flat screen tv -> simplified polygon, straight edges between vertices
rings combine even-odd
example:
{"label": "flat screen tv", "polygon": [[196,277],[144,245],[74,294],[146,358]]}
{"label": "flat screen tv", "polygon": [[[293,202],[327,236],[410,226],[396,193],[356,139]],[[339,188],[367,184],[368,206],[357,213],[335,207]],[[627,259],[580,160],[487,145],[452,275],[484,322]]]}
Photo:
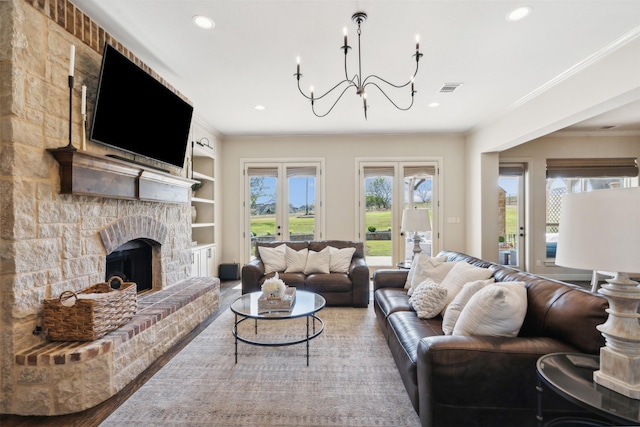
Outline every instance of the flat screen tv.
{"label": "flat screen tv", "polygon": [[193,111],[192,106],[110,45],[106,43],[104,51],[90,136],[90,140],[182,168],[184,163]]}

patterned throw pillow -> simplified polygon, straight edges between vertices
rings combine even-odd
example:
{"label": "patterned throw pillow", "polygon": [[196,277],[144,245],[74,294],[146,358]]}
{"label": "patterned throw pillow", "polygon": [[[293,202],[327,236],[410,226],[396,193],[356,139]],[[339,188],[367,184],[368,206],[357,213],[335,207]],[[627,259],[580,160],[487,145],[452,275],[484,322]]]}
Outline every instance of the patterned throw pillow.
{"label": "patterned throw pillow", "polygon": [[443,308],[447,298],[447,290],[442,287],[431,279],[427,279],[416,287],[409,301],[416,312],[419,318],[432,318],[438,315]]}

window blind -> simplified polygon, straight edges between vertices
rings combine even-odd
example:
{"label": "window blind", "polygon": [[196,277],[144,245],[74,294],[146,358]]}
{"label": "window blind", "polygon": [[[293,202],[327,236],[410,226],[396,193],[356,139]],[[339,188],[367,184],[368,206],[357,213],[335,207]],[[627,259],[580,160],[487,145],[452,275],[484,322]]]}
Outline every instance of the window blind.
{"label": "window blind", "polygon": [[547,178],[585,178],[608,177],[634,177],[638,176],[638,166],[636,158],[584,158],[582,159],[547,159],[546,164],[547,174]]}

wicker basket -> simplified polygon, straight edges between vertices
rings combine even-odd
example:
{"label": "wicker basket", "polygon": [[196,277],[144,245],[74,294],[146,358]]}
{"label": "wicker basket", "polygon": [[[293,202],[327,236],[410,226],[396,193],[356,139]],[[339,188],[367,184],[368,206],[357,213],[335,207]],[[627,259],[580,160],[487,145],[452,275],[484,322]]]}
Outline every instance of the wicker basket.
{"label": "wicker basket", "polygon": [[[104,283],[98,283],[78,293],[71,291],[64,291],[59,298],[52,298],[44,300],[44,329],[50,341],[91,341],[99,338],[131,320],[137,309],[137,291],[135,282],[124,282],[119,277],[115,276]],[[119,281],[119,285],[114,290],[111,285]]]}

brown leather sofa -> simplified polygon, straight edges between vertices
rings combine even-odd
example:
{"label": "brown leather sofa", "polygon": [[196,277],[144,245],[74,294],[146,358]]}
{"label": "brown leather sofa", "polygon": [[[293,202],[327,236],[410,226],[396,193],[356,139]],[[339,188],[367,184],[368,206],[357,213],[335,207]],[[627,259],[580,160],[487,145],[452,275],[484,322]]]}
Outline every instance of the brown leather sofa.
{"label": "brown leather sofa", "polygon": [[273,277],[275,273],[265,274],[265,267],[260,257],[258,246],[274,247],[284,244],[297,251],[307,248],[312,251],[319,252],[328,246],[340,249],[351,247],[356,248],[347,273],[333,273],[311,274],[278,272],[279,277],[289,286],[295,287],[300,290],[306,290],[320,294],[325,298],[327,306],[342,306],[367,307],[370,295],[369,270],[364,258],[364,246],[362,242],[336,240],[326,240],[324,241],[278,241],[272,242],[256,241],[256,258],[243,266],[242,271],[242,293],[260,291],[262,283],[268,278]]}
{"label": "brown leather sofa", "polygon": [[[404,285],[409,270],[378,270],[373,274],[374,309],[412,403],[420,417],[422,426],[537,426],[536,414],[538,394],[536,390],[537,378],[535,364],[540,356],[556,352],[570,352],[598,354],[605,341],[595,326],[606,322],[608,304],[605,298],[583,290],[577,286],[544,278],[455,252],[443,251],[438,256],[446,255],[449,261],[465,261],[473,265],[491,269],[496,282],[524,281],[527,289],[527,311],[523,325],[517,338],[443,335],[441,315],[431,319],[420,319],[412,309]],[[543,408],[546,419],[585,413],[581,409],[550,391],[543,393]]]}

